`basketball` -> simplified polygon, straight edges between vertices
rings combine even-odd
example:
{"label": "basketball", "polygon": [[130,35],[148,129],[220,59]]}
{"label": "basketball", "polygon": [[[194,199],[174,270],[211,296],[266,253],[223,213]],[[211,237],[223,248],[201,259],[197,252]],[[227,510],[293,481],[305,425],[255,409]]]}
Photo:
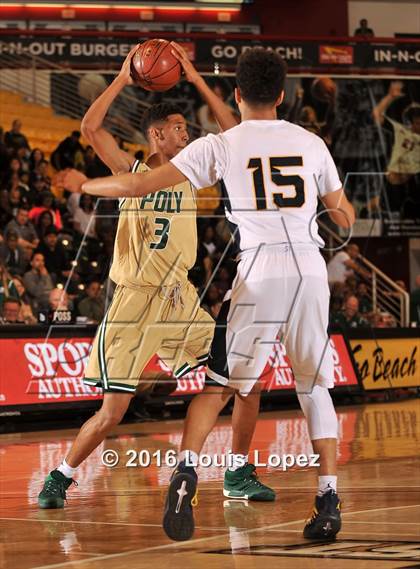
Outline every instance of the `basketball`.
{"label": "basketball", "polygon": [[311,92],[314,98],[318,100],[323,102],[327,102],[334,98],[336,94],[337,88],[336,84],[331,78],[327,77],[321,77],[314,80],[311,86]]}
{"label": "basketball", "polygon": [[169,42],[163,39],[153,39],[145,42],[141,45],[134,55],[131,62],[131,75],[134,81],[143,88],[150,91],[166,91],[176,85],[180,79],[181,75],[181,66],[179,62],[171,53],[172,48]]}

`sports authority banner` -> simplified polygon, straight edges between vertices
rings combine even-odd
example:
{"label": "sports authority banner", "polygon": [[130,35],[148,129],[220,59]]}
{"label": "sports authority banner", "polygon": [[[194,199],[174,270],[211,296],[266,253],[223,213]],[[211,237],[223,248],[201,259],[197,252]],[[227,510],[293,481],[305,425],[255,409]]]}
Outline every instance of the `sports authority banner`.
{"label": "sports authority banner", "polygon": [[401,338],[382,337],[359,339],[351,339],[350,343],[356,363],[365,390],[390,389],[408,387],[420,387],[420,339],[418,334],[411,337]]}
{"label": "sports authority banner", "polygon": [[[101,399],[102,390],[84,384],[83,376],[91,348],[93,332],[82,337],[71,337],[68,330],[60,336],[46,339],[41,337],[29,338],[0,338],[0,347],[2,355],[0,362],[0,406],[11,406],[68,403]],[[293,373],[283,345],[277,345],[274,350],[261,377],[265,391],[286,390],[294,389]],[[358,382],[344,338],[338,334],[333,334],[330,340],[333,351],[335,367],[335,386],[357,387]],[[174,397],[198,393],[203,388],[205,377],[205,367],[200,367],[179,380],[177,390],[173,393]],[[162,375],[162,371],[169,374],[167,366],[156,355],[149,363],[146,370],[148,374]]]}
{"label": "sports authority banner", "polygon": [[[170,37],[183,45],[187,50],[191,59],[201,68],[211,68],[217,62],[227,70],[233,69],[240,54],[251,47],[258,45],[274,50],[284,57],[288,63],[290,71],[336,70],[336,72],[355,71],[362,69],[406,71],[414,75],[420,75],[420,42],[391,44],[387,43],[331,42],[322,40],[310,41],[264,41],[251,38],[238,40],[222,39],[194,39]],[[3,54],[9,56],[27,54],[39,57],[51,62],[72,67],[93,68],[111,68],[119,66],[132,47],[137,43],[147,38],[128,33],[122,36],[105,33],[94,36],[79,35],[74,32],[68,35],[35,35],[19,34],[11,35],[10,31],[0,30],[0,65],[7,66],[8,57],[1,58]]]}

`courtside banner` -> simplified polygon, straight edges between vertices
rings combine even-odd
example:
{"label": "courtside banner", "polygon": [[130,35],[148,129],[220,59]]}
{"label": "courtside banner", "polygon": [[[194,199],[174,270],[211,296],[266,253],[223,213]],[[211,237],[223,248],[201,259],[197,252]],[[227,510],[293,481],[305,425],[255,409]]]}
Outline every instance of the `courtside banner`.
{"label": "courtside banner", "polygon": [[[217,62],[229,71],[233,70],[241,53],[254,46],[260,46],[277,51],[288,63],[289,71],[334,69],[338,72],[345,70],[369,69],[384,70],[404,70],[414,75],[420,75],[420,44],[415,42],[409,43],[385,43],[380,40],[376,43],[343,41],[326,41],[321,39],[312,41],[286,40],[269,41],[250,38],[245,39],[193,38],[179,36],[168,38],[179,42],[184,46],[192,60],[201,68],[211,68]],[[72,67],[104,69],[119,67],[131,48],[149,38],[130,32],[120,33],[100,32],[95,36],[68,32],[64,34],[36,33],[17,31],[13,34],[8,30],[0,30],[0,54],[15,55],[28,54],[55,63]],[[42,65],[39,59],[37,67]]]}
{"label": "courtside banner", "polygon": [[363,386],[364,390],[378,390],[409,387],[420,387],[420,340],[418,330],[407,330],[407,334],[414,332],[410,337],[395,337],[397,330],[393,329],[393,337],[367,337],[360,339],[350,339],[350,343]]}
{"label": "courtside banner", "polygon": [[[0,362],[0,406],[14,406],[65,403],[76,403],[80,401],[90,401],[102,398],[102,390],[84,384],[83,377],[94,335],[94,328],[80,337],[70,333],[71,328],[67,328],[65,333],[58,337],[45,337],[45,330],[37,330],[38,334],[44,332],[44,337],[17,338],[0,338],[0,348],[2,355]],[[265,391],[294,390],[293,373],[283,345],[278,344],[274,348],[261,378]],[[358,381],[346,343],[341,334],[332,334],[330,340],[334,358],[336,387],[358,387]],[[202,391],[205,379],[205,367],[201,366],[178,380],[177,390],[173,393],[173,397],[191,395]],[[165,373],[170,376],[169,368],[156,356],[151,359],[146,369],[147,373],[162,377]],[[3,334],[8,333],[3,328]]]}

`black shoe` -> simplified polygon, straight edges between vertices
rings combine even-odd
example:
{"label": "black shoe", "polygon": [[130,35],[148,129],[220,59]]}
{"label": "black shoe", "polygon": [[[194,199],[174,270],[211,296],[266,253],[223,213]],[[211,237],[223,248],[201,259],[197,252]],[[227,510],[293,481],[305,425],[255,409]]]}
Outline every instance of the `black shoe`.
{"label": "black shoe", "polygon": [[194,532],[193,506],[196,506],[198,502],[196,493],[197,483],[197,475],[193,467],[186,467],[184,461],[181,461],[172,475],[165,504],[165,510],[163,520],[163,528],[168,537],[175,541],[185,541],[191,538]]}
{"label": "black shoe", "polygon": [[341,503],[337,493],[333,490],[329,490],[321,496],[316,496],[314,510],[311,518],[306,525],[304,529],[303,536],[309,539],[333,539],[341,528]]}

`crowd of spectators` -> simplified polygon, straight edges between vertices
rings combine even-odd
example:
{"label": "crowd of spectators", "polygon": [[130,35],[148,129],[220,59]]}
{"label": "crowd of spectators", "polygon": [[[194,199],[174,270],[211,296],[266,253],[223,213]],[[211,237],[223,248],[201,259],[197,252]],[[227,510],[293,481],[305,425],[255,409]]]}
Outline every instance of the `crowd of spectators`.
{"label": "crowd of spectators", "polygon": [[[21,120],[14,120],[10,130],[6,133],[0,128],[0,320],[2,324],[13,323],[34,324],[40,321],[40,314],[55,310],[70,310],[74,317],[80,317],[83,321],[95,323],[99,322],[104,314],[106,282],[109,262],[111,257],[113,233],[117,220],[117,203],[111,201],[96,209],[94,201],[90,196],[70,195],[54,185],[53,175],[56,170],[67,167],[76,167],[92,177],[110,174],[108,170],[95,154],[91,147],[83,147],[80,141],[80,133],[75,131],[58,145],[49,162],[39,148],[30,148],[28,140],[22,131]],[[97,210],[109,213],[104,221],[97,217]]]}
{"label": "crowd of spectators", "polygon": [[[48,162],[40,149],[30,147],[19,120],[14,120],[10,131],[5,133],[0,129],[0,315],[2,323],[37,323],[40,313],[54,309],[58,295],[61,294],[61,305],[68,307],[74,316],[95,324],[102,319],[106,305],[105,291],[113,290],[107,279],[118,215],[117,202],[110,200],[101,200],[96,208],[94,199],[89,195],[69,194],[54,186],[54,171],[69,167],[75,167],[85,172],[88,177],[96,177],[110,173],[90,146],[84,147],[80,141],[80,133],[75,131],[58,145]],[[198,215],[198,243],[197,261],[189,275],[201,295],[203,306],[216,318],[225,293],[229,289],[236,270],[235,258],[236,247],[225,219],[222,200],[216,199],[213,215]],[[335,254],[328,264],[328,274],[331,290],[330,324],[347,328],[368,326],[389,327],[397,325],[388,313],[374,311],[371,304],[370,275],[358,264],[359,249],[354,243]],[[201,114],[209,123],[212,118],[206,109],[202,107]],[[220,98],[226,94],[220,90]],[[288,112],[296,113],[296,107]]]}

